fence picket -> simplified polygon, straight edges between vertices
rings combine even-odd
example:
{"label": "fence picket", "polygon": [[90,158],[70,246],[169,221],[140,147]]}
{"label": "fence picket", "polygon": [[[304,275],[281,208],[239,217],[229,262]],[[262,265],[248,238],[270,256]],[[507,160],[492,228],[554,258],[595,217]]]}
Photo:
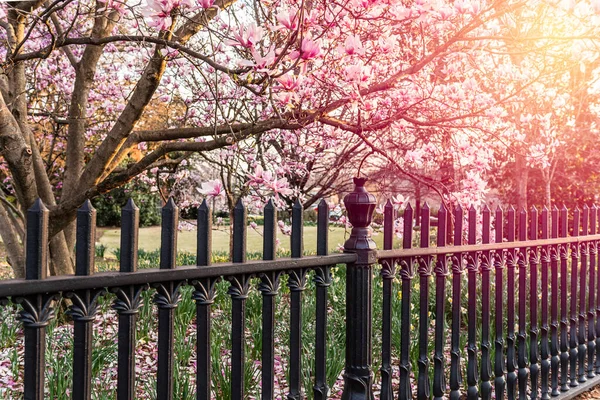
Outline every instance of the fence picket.
{"label": "fence picket", "polygon": [[[480,349],[481,353],[481,366],[480,370],[481,388],[481,398],[489,400],[492,396],[491,373],[491,365],[490,352],[491,348],[490,341],[490,274],[492,267],[492,263],[490,257],[490,250],[482,252],[479,268],[481,272],[481,285],[482,313],[481,319],[482,329]],[[491,214],[489,207],[485,205],[482,211],[482,244],[490,244]]]}
{"label": "fence picket", "polygon": [[[540,260],[538,247],[527,247],[526,254],[529,260],[529,276],[530,280],[529,291],[530,326],[529,333],[529,365],[531,388],[531,399],[537,399],[539,388],[538,384],[540,371],[539,361],[538,354],[539,356],[538,337],[539,333],[538,326],[538,269]],[[538,236],[538,209],[533,205],[530,210],[529,240],[537,240]]]}
{"label": "fence picket", "polygon": [[[313,388],[314,400],[325,400],[328,395],[329,387],[326,380],[327,370],[327,344],[326,340],[327,334],[327,309],[328,305],[327,301],[328,289],[332,282],[330,266],[326,265],[321,267],[316,268],[313,280],[316,286],[316,310],[315,333],[315,383]],[[317,255],[324,256],[328,254],[328,236],[329,214],[329,206],[323,198],[318,205],[317,246]]]}
{"label": "fence picket", "polygon": [[[493,260],[495,272],[495,342],[494,375],[495,375],[494,386],[496,399],[503,400],[505,395],[506,383],[505,375],[503,328],[504,323],[503,300],[504,287],[503,282],[504,258],[503,252],[494,251],[493,256]],[[500,206],[498,206],[495,213],[494,225],[495,233],[495,243],[503,243],[503,212]]]}
{"label": "fence picket", "polygon": [[[93,325],[95,317],[98,297],[105,290],[87,290],[72,292],[66,295],[74,300],[69,312],[74,322],[73,371],[73,400],[91,400],[92,369]],[[94,273],[95,254],[94,250],[96,223],[96,211],[88,200],[77,210],[76,253],[76,276],[88,276]]]}
{"label": "fence picket", "polygon": [[[175,309],[179,302],[180,297],[179,288],[182,283],[181,281],[171,281],[153,285],[157,290],[154,300],[158,308],[158,355],[157,378],[157,400],[173,400],[174,334]],[[179,211],[171,197],[162,209],[160,264],[160,269],[176,269],[177,239]]]}
{"label": "fence picket", "polygon": [[[559,328],[558,315],[559,288],[558,269],[560,249],[560,245],[551,245],[550,250],[551,276],[551,323],[550,327],[551,333],[551,372],[552,380],[551,385],[552,389],[551,394],[554,397],[560,394],[559,387],[559,371],[560,361],[559,352],[558,329]],[[551,237],[555,239],[559,237],[559,211],[556,205],[552,208],[551,215]]]}
{"label": "fence picket", "polygon": [[[577,301],[577,289],[579,261],[579,250],[577,244],[571,244],[571,268],[570,277],[571,281],[570,300],[569,321],[570,325],[569,344],[570,349],[569,353],[570,369],[570,386],[574,387],[578,386],[578,372],[577,368],[578,360],[578,345],[577,328],[578,324]],[[578,236],[580,229],[580,211],[577,206],[574,211],[572,232],[571,236],[573,237]]]}
{"label": "fence picket", "polygon": [[[380,370],[382,379],[381,390],[381,400],[393,400],[392,379],[391,354],[392,321],[393,279],[395,276],[395,264],[394,260],[383,260],[382,265],[381,274],[383,282],[382,317],[382,365]],[[391,201],[388,199],[384,207],[384,221],[383,228],[384,240],[384,250],[388,250],[393,248],[393,242],[395,211]]]}
{"label": "fence picket", "polygon": [[[593,378],[596,376],[594,366],[594,359],[596,351],[595,318],[595,298],[596,284],[597,252],[597,243],[592,241],[589,245],[589,279],[588,302],[587,315],[588,333],[588,344],[587,348],[588,352],[587,371],[587,378]],[[590,210],[590,234],[592,235],[596,234],[597,224],[597,209],[595,203]]]}
{"label": "fence picket", "polygon": [[[550,356],[549,343],[548,304],[550,257],[550,246],[543,246],[541,250],[541,330],[541,400],[550,400],[549,390]],[[544,205],[541,215],[541,225],[542,239],[549,239],[549,213],[548,208]]]}
{"label": "fence picket", "polygon": [[[461,357],[460,338],[461,334],[460,330],[461,326],[461,282],[463,270],[463,254],[459,252],[454,254],[452,261],[452,319],[451,352],[450,383],[450,400],[458,400],[462,397],[461,388],[462,384],[461,367]],[[458,204],[454,210],[454,246],[462,246],[463,228],[463,210]]]}
{"label": "fence picket", "polygon": [[[260,275],[261,280],[259,286],[259,290],[262,295],[262,374],[261,381],[262,383],[261,400],[274,399],[274,341],[275,309],[274,298],[278,293],[281,272],[272,272],[270,273],[264,273]],[[263,260],[271,260],[275,259],[276,249],[277,211],[271,199],[264,208],[263,252]]]}
{"label": "fence picket", "polygon": [[[448,274],[447,256],[443,255],[439,255],[435,265],[436,287],[435,335],[434,366],[433,394],[435,400],[443,400],[446,389],[446,384],[444,372],[445,366],[444,344],[445,342],[445,330],[444,323],[446,296],[446,281]],[[447,224],[447,212],[443,202],[438,212],[437,239],[437,247],[444,247],[446,244],[447,236],[446,232]]]}
{"label": "fence picket", "polygon": [[[429,398],[430,389],[429,374],[428,342],[429,334],[429,278],[431,275],[431,256],[426,256],[420,259],[418,270],[420,282],[419,283],[419,350],[418,367],[417,398],[422,399]],[[421,210],[421,215],[420,248],[428,248],[430,239],[430,209],[426,201]]]}
{"label": "fence picket", "polygon": [[[400,260],[400,274],[402,283],[401,316],[401,335],[400,344],[401,348],[400,359],[400,375],[399,400],[407,400],[412,399],[411,376],[410,348],[411,318],[410,310],[411,300],[411,281],[414,275],[412,261],[410,256]],[[404,219],[403,234],[403,249],[410,249],[412,246],[412,237],[413,209],[409,203],[404,210],[403,219]]]}
{"label": "fence picket", "polygon": [[[513,400],[516,398],[517,383],[516,341],[515,330],[515,273],[518,263],[518,254],[517,249],[510,249],[507,255],[507,349],[507,396],[508,400]],[[507,213],[507,242],[514,242],[516,238],[516,212],[514,207],[510,206]]]}

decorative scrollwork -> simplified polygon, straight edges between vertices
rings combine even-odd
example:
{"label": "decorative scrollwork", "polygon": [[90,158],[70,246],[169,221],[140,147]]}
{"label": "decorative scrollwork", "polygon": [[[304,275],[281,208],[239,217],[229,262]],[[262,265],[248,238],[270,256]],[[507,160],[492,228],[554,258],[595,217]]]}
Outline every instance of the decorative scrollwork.
{"label": "decorative scrollwork", "polygon": [[569,247],[570,247],[571,257],[573,259],[579,259],[579,251],[578,247],[579,247],[577,243],[571,243]]}
{"label": "decorative scrollwork", "polygon": [[506,254],[506,264],[508,268],[513,268],[513,269],[517,267],[519,256],[518,257],[518,252],[515,250],[510,251],[509,249]]}
{"label": "decorative scrollwork", "polygon": [[589,253],[592,255],[596,255],[598,252],[597,242],[596,241],[593,241],[589,242]]}
{"label": "decorative scrollwork", "polygon": [[191,283],[195,289],[191,297],[196,301],[198,305],[209,305],[213,303],[215,298],[216,293],[215,286],[218,281],[220,281],[220,278],[201,278],[203,279],[193,280]]}
{"label": "decorative scrollwork", "polygon": [[566,244],[560,244],[559,247],[560,258],[563,260],[567,260],[568,258],[568,245]]}
{"label": "decorative scrollwork", "polygon": [[478,268],[479,258],[477,253],[468,253],[465,255],[467,263],[467,268],[466,268],[468,272],[478,272]]}
{"label": "decorative scrollwork", "polygon": [[258,286],[258,290],[262,293],[263,296],[273,296],[277,295],[280,285],[280,277],[283,271],[269,271],[271,272],[260,273],[259,275],[260,281]]}
{"label": "decorative scrollwork", "polygon": [[532,247],[527,250],[529,258],[529,262],[531,265],[535,265],[539,264],[540,260],[538,249],[537,247]]}
{"label": "decorative scrollwork", "polygon": [[480,255],[479,270],[482,272],[487,271],[491,271],[492,267],[491,257],[492,259],[493,255],[491,254],[484,253]]}
{"label": "decorative scrollwork", "polygon": [[114,302],[112,307],[121,315],[137,314],[139,310],[141,299],[141,293],[149,287],[146,283],[143,285],[133,285],[121,287],[118,287],[110,289],[117,297]]}
{"label": "decorative scrollwork", "polygon": [[90,289],[72,292],[67,292],[65,296],[73,301],[67,313],[72,316],[73,320],[79,322],[88,322],[94,320],[98,306],[98,299],[106,293],[106,289],[103,288],[99,289]]}
{"label": "decorative scrollwork", "polygon": [[328,287],[332,284],[331,270],[331,266],[324,266],[315,268],[315,273],[313,277],[313,281],[314,281],[317,287]]}
{"label": "decorative scrollwork", "polygon": [[451,269],[453,273],[453,274],[458,275],[462,274],[464,271],[463,254],[459,252],[458,256],[457,254],[452,255],[451,260],[452,264]]}
{"label": "decorative scrollwork", "polygon": [[582,242],[580,243],[579,244],[579,249],[581,256],[587,256],[589,253],[588,247],[588,243],[586,242]]}
{"label": "decorative scrollwork", "polygon": [[553,261],[558,261],[560,257],[560,251],[559,246],[551,246],[550,249],[550,260]]}
{"label": "decorative scrollwork", "polygon": [[542,263],[549,263],[551,259],[551,248],[545,246],[541,248],[540,255],[540,259]]}
{"label": "decorative scrollwork", "polygon": [[436,276],[448,276],[449,274],[448,261],[448,256],[446,255],[438,255],[435,264],[434,268],[434,272]]}
{"label": "decorative scrollwork", "polygon": [[156,283],[152,285],[156,290],[154,298],[154,302],[158,307],[160,309],[171,309],[176,308],[180,300],[181,296],[179,289],[184,282],[185,281],[181,281],[175,282],[171,281],[171,282],[160,283]]}
{"label": "decorative scrollwork", "polygon": [[12,298],[16,303],[21,305],[22,309],[19,313],[19,319],[25,328],[41,328],[47,326],[51,319],[54,318],[55,312],[53,306],[54,301],[59,299],[59,294],[50,295],[44,294],[29,296]]}
{"label": "decorative scrollwork", "polygon": [[306,287],[306,281],[307,269],[303,268],[288,270],[288,280],[287,285],[291,291],[304,291]]}
{"label": "decorative scrollwork", "polygon": [[230,282],[230,286],[227,293],[234,299],[247,299],[250,287],[250,281],[253,276],[252,274],[238,274],[240,275],[228,276],[226,279]]}
{"label": "decorative scrollwork", "polygon": [[406,257],[408,258],[404,258],[400,259],[399,263],[400,267],[400,276],[402,280],[410,280],[415,277],[414,265],[414,261],[412,257]]}
{"label": "decorative scrollwork", "polygon": [[416,261],[418,264],[418,274],[421,276],[430,276],[432,272],[433,268],[432,267],[432,262],[433,258],[430,256],[418,256],[417,260]]}
{"label": "decorative scrollwork", "polygon": [[525,254],[522,250],[523,249],[517,249],[516,256],[516,264],[517,264],[519,268],[526,268],[527,266],[527,258]]}
{"label": "decorative scrollwork", "polygon": [[395,277],[396,273],[396,260],[392,259],[384,259],[380,261],[382,267],[381,270],[381,275],[383,279],[392,279]]}
{"label": "decorative scrollwork", "polygon": [[494,251],[491,256],[493,265],[496,270],[501,270],[504,268],[506,260],[506,255],[504,251],[500,250],[496,251]]}

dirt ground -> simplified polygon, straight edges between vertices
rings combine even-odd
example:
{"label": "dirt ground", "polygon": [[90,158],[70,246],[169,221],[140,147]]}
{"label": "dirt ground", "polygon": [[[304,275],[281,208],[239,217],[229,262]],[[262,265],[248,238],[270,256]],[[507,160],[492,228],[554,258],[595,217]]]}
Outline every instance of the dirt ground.
{"label": "dirt ground", "polygon": [[576,399],[581,400],[599,400],[600,398],[600,388],[596,388],[594,389],[593,389],[588,392],[584,393],[577,397],[576,398]]}

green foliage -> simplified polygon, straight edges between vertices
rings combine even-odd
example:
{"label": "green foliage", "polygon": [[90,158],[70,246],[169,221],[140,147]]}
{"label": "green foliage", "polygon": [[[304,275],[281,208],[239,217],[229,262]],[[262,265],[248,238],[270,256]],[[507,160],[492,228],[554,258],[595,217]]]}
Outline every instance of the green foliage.
{"label": "green foliage", "polygon": [[160,224],[161,220],[161,215],[159,198],[156,193],[151,193],[150,188],[147,184],[139,183],[129,183],[124,186],[117,188],[106,194],[100,196],[92,200],[93,205],[97,210],[97,225],[101,227],[108,226],[120,226],[121,216],[121,209],[131,197],[140,210],[140,226],[150,226]]}

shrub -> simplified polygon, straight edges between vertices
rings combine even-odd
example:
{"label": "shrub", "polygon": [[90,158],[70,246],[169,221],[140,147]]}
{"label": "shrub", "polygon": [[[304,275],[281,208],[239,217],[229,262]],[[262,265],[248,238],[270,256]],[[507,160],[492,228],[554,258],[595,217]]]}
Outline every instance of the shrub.
{"label": "shrub", "polygon": [[100,196],[92,200],[93,205],[97,210],[97,226],[120,226],[121,216],[121,209],[131,197],[140,211],[140,226],[150,226],[160,224],[161,219],[161,215],[159,199],[157,193],[151,193],[149,185],[142,183],[129,183],[121,187],[117,188],[106,194]]}

